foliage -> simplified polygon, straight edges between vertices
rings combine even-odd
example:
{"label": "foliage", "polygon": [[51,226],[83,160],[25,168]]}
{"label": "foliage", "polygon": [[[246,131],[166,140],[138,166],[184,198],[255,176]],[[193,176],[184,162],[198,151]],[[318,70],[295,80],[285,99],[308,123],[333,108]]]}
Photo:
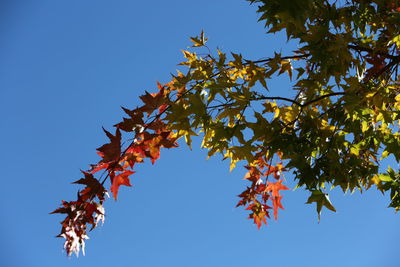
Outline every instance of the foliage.
{"label": "foliage", "polygon": [[[210,52],[203,32],[197,37],[192,37],[193,47],[190,51],[184,51],[183,71],[174,75],[169,83],[158,85],[158,92],[141,95],[142,106],[132,110],[124,108],[128,116],[116,125],[115,135],[105,130],[110,142],[97,149],[101,159],[83,174],[84,178],[74,182],[86,186],[78,194],[78,200],[64,203],[53,213],[66,213],[60,236],[65,238],[65,248],[68,254],[78,253],[86,238],[87,224],[94,228],[104,217],[103,203],[107,192],[104,185],[107,180],[111,182],[110,190],[116,200],[120,185],[131,186],[129,176],[134,173],[133,168],[147,158],[154,164],[160,156],[160,148],[177,147],[177,140],[181,138],[191,147],[192,136],[202,136],[202,148],[207,148],[209,157],[218,154],[229,160],[231,169],[240,161],[246,162],[246,179],[250,184],[239,196],[239,205],[250,211],[249,217],[259,227],[266,222],[272,208],[275,220],[282,205],[280,191],[289,189],[283,184],[282,172],[292,172],[297,185],[311,193],[307,203],[316,203],[319,218],[322,207],[336,211],[325,191],[327,186],[334,187],[338,186],[344,191],[365,190],[373,186],[383,192],[390,191],[390,204],[396,211],[400,209],[399,172],[384,164],[383,158],[390,157],[398,162],[400,158],[400,135],[398,131],[400,115],[400,91],[398,69],[400,58],[400,1],[367,0],[337,1],[307,0],[250,0],[259,6],[260,19],[272,34],[285,29],[288,39],[298,41],[300,47],[289,57],[276,53],[271,57],[250,61],[240,54],[227,54],[218,50],[215,55]],[[270,79],[283,74],[288,75],[293,85],[288,95],[271,95],[268,85]],[[209,52],[201,57],[193,49],[205,49]],[[100,170],[103,174],[95,177]]]}

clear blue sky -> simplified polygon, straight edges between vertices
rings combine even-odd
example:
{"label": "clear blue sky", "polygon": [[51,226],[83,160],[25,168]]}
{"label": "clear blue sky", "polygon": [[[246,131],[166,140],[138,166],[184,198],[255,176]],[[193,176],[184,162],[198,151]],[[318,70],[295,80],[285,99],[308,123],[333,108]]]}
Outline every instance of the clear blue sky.
{"label": "clear blue sky", "polygon": [[[301,190],[283,192],[285,209],[277,222],[270,221],[269,226],[258,231],[242,209],[234,208],[238,200],[237,196],[247,185],[242,179],[245,170],[239,168],[230,173],[227,162],[221,162],[219,158],[206,160],[206,152],[195,146],[192,152],[183,146],[178,149],[163,152],[159,161],[153,166],[149,163],[141,166],[132,178],[133,188],[121,187],[118,203],[110,199],[106,205],[106,223],[92,232],[87,243],[86,256],[67,258],[62,248],[63,240],[54,238],[59,232],[62,216],[47,214],[57,207],[62,199],[71,200],[75,198],[78,187],[69,183],[80,178],[80,170],[99,160],[94,149],[107,141],[101,130],[101,125],[109,129],[123,116],[120,106],[133,107],[139,104],[138,97],[144,90],[155,91],[155,81],[166,82],[182,60],[180,49],[190,46],[188,39],[204,29],[209,38],[211,47],[218,47],[225,51],[241,52],[249,59],[271,55],[286,43],[282,35],[267,37],[253,7],[243,0],[205,0],[201,1],[179,0],[162,1],[42,0],[31,1],[3,0],[0,4],[0,126],[2,181],[0,232],[0,267],[127,266],[192,266],[323,266],[327,267],[374,266],[398,267],[399,216],[391,209],[387,209],[388,197],[374,191],[344,195],[336,189],[330,197],[339,212],[323,211],[321,221],[318,225],[315,206],[305,205],[308,195]],[[270,84],[275,92],[285,94],[289,87],[283,79]],[[392,167],[398,168],[398,163],[392,163]]]}

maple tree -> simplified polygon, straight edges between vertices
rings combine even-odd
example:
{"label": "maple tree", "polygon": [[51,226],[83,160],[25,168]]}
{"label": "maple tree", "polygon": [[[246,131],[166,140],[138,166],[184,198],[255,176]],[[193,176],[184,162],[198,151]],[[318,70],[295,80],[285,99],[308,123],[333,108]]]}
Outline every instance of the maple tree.
{"label": "maple tree", "polygon": [[[160,156],[160,149],[178,147],[177,140],[183,138],[190,147],[193,135],[202,138],[202,147],[208,149],[208,155],[222,154],[225,159],[229,159],[231,170],[240,161],[244,161],[247,172],[243,178],[250,184],[239,196],[238,207],[243,205],[258,228],[267,223],[271,209],[276,220],[279,209],[283,209],[281,191],[289,189],[284,183],[283,172],[292,173],[297,186],[311,193],[307,203],[316,203],[319,218],[322,207],[335,211],[326,191],[327,187],[339,187],[344,191],[365,190],[374,186],[382,192],[390,192],[390,207],[400,210],[400,178],[398,171],[385,164],[384,158],[400,159],[400,135],[398,131],[400,115],[400,84],[398,70],[400,59],[400,1],[364,0],[331,1],[316,0],[249,0],[253,4],[257,4],[260,18],[271,33],[285,30],[288,39],[297,41],[299,48],[287,57],[276,52],[272,57],[250,60],[240,54],[227,54],[217,49],[214,55],[206,45],[207,39],[203,33],[191,39],[193,46],[189,51],[182,51],[186,61],[180,63],[183,69],[173,76],[170,82],[158,85],[156,93],[146,93],[140,97],[143,105],[134,109],[123,108],[128,117],[115,125],[115,135],[104,130],[110,142],[97,149],[101,160],[82,173],[84,177],[74,182],[85,187],[79,192],[76,201],[63,201],[61,207],[52,212],[65,214],[60,235],[66,240],[64,246],[68,254],[77,253],[84,248],[88,227],[95,228],[105,215],[103,204],[108,193],[105,182],[111,182],[110,191],[116,200],[120,186],[131,186],[130,178],[136,165],[148,159],[153,165]],[[287,95],[271,95],[268,85],[270,79],[286,73],[293,84]],[[200,56],[192,50],[206,48],[206,56]]]}

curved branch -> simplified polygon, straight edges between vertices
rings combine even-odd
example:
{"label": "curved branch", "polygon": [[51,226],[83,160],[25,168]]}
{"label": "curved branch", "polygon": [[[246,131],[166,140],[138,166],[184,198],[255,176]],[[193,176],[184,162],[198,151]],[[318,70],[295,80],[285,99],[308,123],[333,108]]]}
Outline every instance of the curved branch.
{"label": "curved branch", "polygon": [[336,92],[332,93],[320,96],[314,99],[304,103],[301,103],[295,100],[289,98],[281,97],[260,97],[250,100],[281,100],[293,103],[302,108],[303,108],[311,104],[319,101],[325,98],[333,96],[345,95],[345,93],[343,92]]}
{"label": "curved branch", "polygon": [[255,100],[253,101],[264,100],[281,100],[285,101],[290,102],[299,106],[302,107],[302,104],[299,102],[295,100],[289,98],[281,97],[269,97],[264,96],[260,97],[251,99],[252,101]]}
{"label": "curved branch", "polygon": [[301,107],[304,107],[316,102],[317,102],[325,98],[333,96],[345,95],[345,93],[343,92],[335,92],[333,93],[328,94],[324,95],[323,95],[315,99],[309,101],[301,105]]}
{"label": "curved branch", "polygon": [[[309,52],[308,54],[298,55],[290,56],[280,57],[281,60],[293,59],[297,59],[306,58],[310,56],[311,55]],[[265,59],[253,61],[244,59],[247,62],[244,64],[249,64],[254,63],[252,64],[262,63],[274,60],[276,58],[272,57],[270,57]]]}

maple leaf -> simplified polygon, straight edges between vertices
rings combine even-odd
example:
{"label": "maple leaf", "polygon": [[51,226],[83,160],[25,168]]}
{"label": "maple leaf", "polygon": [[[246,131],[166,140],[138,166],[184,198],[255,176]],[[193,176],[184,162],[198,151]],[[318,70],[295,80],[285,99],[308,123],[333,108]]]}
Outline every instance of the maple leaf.
{"label": "maple leaf", "polygon": [[156,119],[150,123],[145,125],[147,129],[150,129],[156,131],[156,133],[158,133],[163,132],[166,128],[166,124],[160,119]]}
{"label": "maple leaf", "polygon": [[176,138],[171,138],[172,134],[172,132],[170,131],[164,131],[160,133],[160,135],[162,138],[159,142],[159,143],[161,146],[161,147],[169,148],[178,147],[178,144],[176,142]]}
{"label": "maple leaf", "polygon": [[270,207],[262,204],[257,201],[255,201],[255,202],[249,205],[246,209],[247,210],[251,210],[252,212],[249,216],[248,218],[253,220],[256,225],[259,230],[263,223],[267,225],[266,217],[267,218],[268,217],[269,219],[269,214],[268,209],[272,208]]}
{"label": "maple leaf", "polygon": [[199,47],[204,46],[206,42],[209,39],[204,36],[204,32],[202,31],[201,30],[200,36],[192,37],[189,39],[195,44],[193,45],[191,46],[193,47]]}
{"label": "maple leaf", "polygon": [[282,197],[280,195],[280,190],[288,190],[289,188],[284,185],[282,185],[282,181],[284,180],[279,180],[275,183],[267,182],[267,186],[265,190],[272,193],[272,197],[274,216],[275,220],[277,220],[278,214],[278,210],[279,208],[283,209],[283,206],[282,206],[280,201]]}
{"label": "maple leaf", "polygon": [[70,209],[68,207],[68,202],[63,200],[62,201],[62,205],[63,207],[55,209],[54,211],[50,212],[50,214],[61,213],[61,214],[65,213],[69,213],[70,211]]}
{"label": "maple leaf", "polygon": [[284,180],[278,180],[278,181],[274,183],[270,182],[267,182],[267,186],[266,191],[272,192],[272,196],[275,197],[281,196],[280,195],[279,190],[289,190],[289,188],[282,184],[282,181]]}
{"label": "maple leaf", "polygon": [[280,72],[277,74],[279,75],[285,72],[288,72],[288,74],[290,78],[291,81],[292,79],[292,74],[293,68],[291,63],[290,60],[283,60],[279,63],[281,64]]}
{"label": "maple leaf", "polygon": [[160,154],[160,148],[163,147],[170,148],[179,146],[175,143],[176,139],[172,138],[170,138],[171,134],[172,133],[170,131],[166,132],[161,132],[157,134],[149,134],[145,132],[143,136],[144,136],[144,143],[143,141],[145,155],[150,158],[150,159],[153,165],[158,158],[159,160]]}
{"label": "maple leaf", "polygon": [[85,177],[73,182],[73,184],[82,184],[87,186],[79,193],[83,200],[85,201],[95,196],[97,196],[100,201],[103,201],[106,190],[103,186],[98,180],[93,177],[93,174],[82,171]]}
{"label": "maple leaf", "polygon": [[247,203],[251,202],[252,199],[254,199],[255,191],[251,189],[253,188],[247,187],[247,189],[237,196],[241,198],[241,199],[238,203],[236,207],[240,206],[244,206],[248,204]]}
{"label": "maple leaf", "polygon": [[[86,233],[87,224],[92,224],[92,229],[97,226],[97,224],[100,220],[104,222],[104,208],[99,204],[95,202],[91,201],[82,201],[82,197],[78,196],[78,201],[70,201],[72,202],[63,201],[62,204],[63,207],[55,210],[51,213],[66,213],[67,215],[65,219],[61,222],[62,228],[61,233],[56,237],[63,237],[65,240],[64,246],[69,256],[73,253],[79,254],[81,248],[84,255],[85,239],[89,239]],[[81,183],[86,183],[85,179],[81,179],[81,182],[77,181],[77,182]]]}
{"label": "maple leaf", "polygon": [[125,165],[128,164],[132,169],[136,163],[142,163],[145,161],[143,160],[146,156],[145,153],[146,155],[145,147],[139,144],[134,143],[127,149],[124,155],[123,161],[125,161]]}
{"label": "maple leaf", "polygon": [[128,186],[132,186],[130,183],[129,176],[134,173],[136,172],[132,171],[127,170],[127,171],[124,172],[114,177],[112,177],[112,182],[111,189],[110,189],[113,194],[114,199],[117,200],[118,191],[120,186],[123,185]]}
{"label": "maple leaf", "polygon": [[336,210],[332,204],[329,198],[328,194],[326,194],[319,190],[314,190],[311,195],[308,199],[306,203],[306,204],[310,204],[314,202],[317,204],[318,222],[320,221],[321,211],[323,206],[324,206],[330,210],[336,212]]}
{"label": "maple leaf", "polygon": [[122,130],[127,132],[131,132],[138,128],[139,132],[143,127],[144,122],[143,121],[143,114],[144,113],[139,110],[140,109],[130,110],[123,107],[121,108],[131,117],[129,118],[123,118],[123,121],[113,126],[117,127]]}
{"label": "maple leaf", "polygon": [[163,105],[165,104],[164,87],[158,83],[158,88],[159,86],[160,90],[158,93],[148,93],[146,90],[146,94],[141,96],[140,97],[144,104],[143,106],[139,108],[141,112],[145,112],[149,115],[155,110],[159,108]]}
{"label": "maple leaf", "polygon": [[254,223],[256,223],[258,229],[260,229],[262,225],[262,223],[267,224],[266,219],[265,212],[261,212],[257,214],[254,214],[253,219],[254,219]]}
{"label": "maple leaf", "polygon": [[268,175],[273,174],[274,178],[278,180],[279,179],[282,172],[286,170],[282,164],[283,163],[277,163],[277,165],[276,166],[272,166],[267,164],[265,165],[269,168],[268,169],[264,174],[266,176],[270,176]]}
{"label": "maple leaf", "polygon": [[156,145],[151,145],[149,151],[150,159],[153,165],[156,161],[156,160],[160,158],[160,146]]}
{"label": "maple leaf", "polygon": [[108,168],[110,164],[108,163],[100,162],[97,164],[91,165],[91,168],[90,173],[94,174],[95,173],[103,169],[107,169]]}
{"label": "maple leaf", "polygon": [[246,179],[254,183],[255,183],[260,179],[261,173],[258,168],[251,166],[245,166],[245,168],[249,170],[245,175],[243,179]]}
{"label": "maple leaf", "polygon": [[266,185],[263,183],[259,183],[261,184],[256,184],[256,186],[255,191],[259,194],[263,193],[263,191],[264,193],[266,189]]}
{"label": "maple leaf", "polygon": [[282,196],[277,196],[279,197],[274,197],[272,198],[273,208],[274,219],[277,220],[278,216],[278,210],[279,208],[284,209],[281,203]]}
{"label": "maple leaf", "polygon": [[119,159],[121,152],[121,133],[119,129],[117,128],[115,136],[103,128],[103,130],[106,134],[110,140],[110,143],[104,145],[96,149],[100,152],[97,153],[104,159],[101,161],[105,163],[115,161]]}

